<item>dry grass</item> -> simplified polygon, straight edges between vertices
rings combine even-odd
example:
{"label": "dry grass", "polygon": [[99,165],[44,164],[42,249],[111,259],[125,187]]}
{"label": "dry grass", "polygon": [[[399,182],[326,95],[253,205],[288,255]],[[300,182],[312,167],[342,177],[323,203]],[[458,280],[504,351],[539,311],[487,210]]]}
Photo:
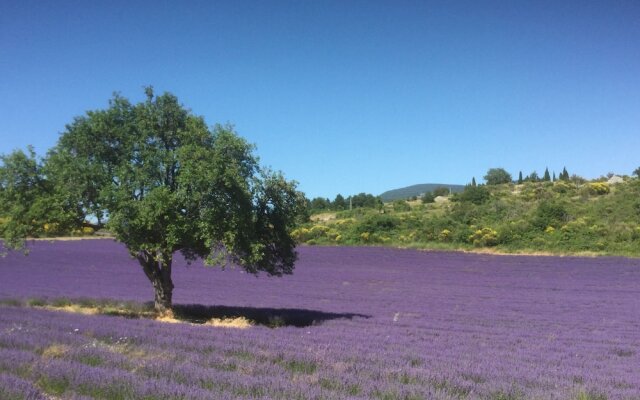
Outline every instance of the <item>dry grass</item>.
{"label": "dry grass", "polygon": [[393,246],[394,248],[418,250],[428,252],[458,252],[472,254],[477,254],[503,256],[529,256],[560,257],[583,257],[594,258],[606,255],[605,253],[590,251],[571,251],[563,252],[543,251],[527,249],[515,250],[491,247],[489,248],[465,248],[445,245],[439,246],[435,246],[431,243],[426,245],[422,243],[413,243],[413,244],[402,246]]}
{"label": "dry grass", "polygon": [[205,325],[217,327],[232,328],[245,329],[253,326],[253,323],[249,320],[243,317],[238,317],[236,318],[213,318],[207,321]]}
{"label": "dry grass", "polygon": [[61,344],[52,344],[43,350],[42,355],[43,358],[59,358],[63,356],[68,353],[72,349],[69,346]]}
{"label": "dry grass", "polygon": [[51,305],[41,306],[36,307],[48,310],[69,312],[72,313],[77,313],[85,315],[93,315],[102,314],[101,310],[95,307],[88,307],[72,304],[74,305],[56,306]]}
{"label": "dry grass", "polygon": [[490,248],[478,248],[480,249],[466,250],[453,250],[456,251],[460,251],[465,253],[497,255],[502,256],[511,256],[515,255],[520,256],[534,256],[557,257],[568,257],[572,256],[576,257],[589,257],[593,258],[603,255],[596,252],[588,251],[560,253],[556,252],[535,251],[531,250],[521,250],[513,251]]}
{"label": "dry grass", "polygon": [[328,212],[326,213],[321,213],[310,216],[310,220],[316,222],[325,222],[333,220],[337,219],[336,218],[336,213],[334,212]]}
{"label": "dry grass", "polygon": [[89,240],[110,239],[114,238],[110,236],[63,236],[61,237],[55,237],[33,238],[28,238],[28,240],[41,241],[70,241]]}
{"label": "dry grass", "polygon": [[64,305],[49,305],[35,306],[33,307],[53,311],[57,311],[74,313],[86,315],[99,315],[103,314],[115,316],[123,316],[133,318],[146,318],[165,323],[188,323],[194,325],[204,325],[214,327],[234,328],[245,329],[254,326],[253,322],[244,317],[230,318],[212,318],[203,323],[194,323],[193,320],[177,318],[171,310],[159,315],[153,312],[140,311],[136,312],[125,308],[106,307],[104,308],[88,306],[73,303]]}
{"label": "dry grass", "polygon": [[154,319],[159,322],[170,323],[178,323],[185,322],[185,321],[177,319],[172,311],[168,310],[170,311],[165,311],[164,313],[157,315],[152,319]]}

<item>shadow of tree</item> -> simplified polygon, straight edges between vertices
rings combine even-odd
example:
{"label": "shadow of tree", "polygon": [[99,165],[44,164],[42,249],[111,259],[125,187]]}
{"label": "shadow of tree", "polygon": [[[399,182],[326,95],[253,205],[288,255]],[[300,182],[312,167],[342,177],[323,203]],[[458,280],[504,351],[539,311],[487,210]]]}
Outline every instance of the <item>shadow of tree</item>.
{"label": "shadow of tree", "polygon": [[302,309],[274,308],[237,307],[233,306],[208,306],[197,304],[176,304],[173,308],[175,318],[195,323],[204,323],[213,318],[225,319],[244,318],[258,324],[274,328],[287,326],[304,327],[315,325],[319,325],[326,321],[338,319],[370,318],[370,315],[354,313],[333,313],[316,310]]}
{"label": "shadow of tree", "polygon": [[[267,326],[273,328],[289,326],[300,327],[319,325],[328,320],[362,318],[369,319],[370,315],[355,313],[335,313],[316,310],[289,308],[266,308],[193,304],[174,304],[171,319],[196,324],[205,324],[213,319],[230,320],[241,318],[247,320],[252,324]],[[155,312],[153,302],[122,301],[110,299],[78,298],[72,299],[64,297],[58,298],[38,298],[22,299],[12,298],[0,299],[0,306],[31,307],[81,313],[114,316],[136,319],[140,318],[155,319],[161,317]]]}

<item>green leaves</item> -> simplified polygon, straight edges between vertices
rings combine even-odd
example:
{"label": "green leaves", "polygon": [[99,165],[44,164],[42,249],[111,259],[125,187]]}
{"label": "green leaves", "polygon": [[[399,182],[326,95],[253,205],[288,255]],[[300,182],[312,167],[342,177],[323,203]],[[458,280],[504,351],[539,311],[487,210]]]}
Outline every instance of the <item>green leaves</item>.
{"label": "green leaves", "polygon": [[54,189],[50,182],[46,177],[46,169],[38,159],[30,146],[27,153],[18,150],[8,155],[0,157],[1,162],[0,169],[0,217],[4,220],[0,226],[0,235],[4,238],[6,246],[10,248],[23,248],[25,237],[34,237],[58,234],[72,229],[81,225],[82,220],[78,218],[77,210],[72,207],[65,207],[65,201]]}
{"label": "green leaves", "polygon": [[492,168],[487,171],[487,173],[484,177],[485,181],[486,181],[487,185],[495,185],[509,183],[512,181],[512,177],[507,171],[502,168]]}
{"label": "green leaves", "polygon": [[48,154],[44,164],[39,164],[32,151],[27,155],[20,152],[4,158],[0,175],[2,202],[3,229],[9,239],[34,235],[50,218],[60,228],[82,223],[86,219],[98,225],[105,223],[116,238],[126,244],[133,256],[142,252],[170,254],[181,250],[189,260],[200,257],[216,263],[236,262],[251,272],[263,271],[277,275],[291,272],[296,258],[295,244],[289,233],[304,206],[304,196],[296,190],[296,184],[285,179],[281,174],[261,169],[253,153],[254,147],[236,134],[230,125],[215,125],[210,131],[202,118],[191,114],[171,93],[155,96],[151,87],[145,89],[146,101],[134,104],[116,94],[106,109],[87,112],[67,126],[58,143]]}

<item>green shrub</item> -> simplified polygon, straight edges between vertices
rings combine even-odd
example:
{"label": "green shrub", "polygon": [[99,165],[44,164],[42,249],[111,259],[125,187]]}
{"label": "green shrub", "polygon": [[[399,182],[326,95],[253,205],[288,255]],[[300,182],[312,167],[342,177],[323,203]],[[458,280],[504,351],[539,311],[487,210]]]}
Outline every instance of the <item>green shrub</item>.
{"label": "green shrub", "polygon": [[365,217],[356,228],[358,233],[371,232],[389,232],[393,230],[400,225],[400,220],[395,216],[390,215],[386,214],[376,214]]}
{"label": "green shrub", "polygon": [[456,199],[461,202],[467,202],[472,203],[478,205],[483,204],[488,201],[490,197],[490,193],[488,189],[484,186],[473,186],[469,185],[465,187],[464,191],[457,196]]}
{"label": "green shrub", "polygon": [[509,222],[499,227],[498,231],[497,240],[499,244],[503,244],[507,245],[519,242],[526,238],[529,234],[531,229],[530,223],[525,220],[518,220]]}
{"label": "green shrub", "polygon": [[469,225],[475,224],[482,216],[482,210],[478,206],[471,203],[462,202],[454,205],[454,206],[449,214],[450,216],[455,222],[464,224]]}
{"label": "green shrub", "polygon": [[538,206],[533,217],[533,225],[540,230],[544,230],[550,226],[556,227],[561,225],[568,220],[569,216],[565,205],[560,203],[547,201],[543,201]]}
{"label": "green shrub", "polygon": [[393,210],[396,212],[403,212],[410,211],[411,207],[407,201],[402,200],[398,200],[393,202]]}

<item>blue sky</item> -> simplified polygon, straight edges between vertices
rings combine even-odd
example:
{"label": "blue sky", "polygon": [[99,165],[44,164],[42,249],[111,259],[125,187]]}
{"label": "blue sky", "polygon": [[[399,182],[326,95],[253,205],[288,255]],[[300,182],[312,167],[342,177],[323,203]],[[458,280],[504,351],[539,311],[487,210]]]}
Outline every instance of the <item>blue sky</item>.
{"label": "blue sky", "polygon": [[567,169],[590,179],[611,172],[630,174],[640,163],[640,2],[636,1],[346,1],[94,1],[2,1],[0,8],[0,154],[32,144],[42,156],[72,119],[90,109],[104,108],[115,90],[135,102],[144,99],[142,87],[151,84],[158,92],[169,91],[210,124],[232,122],[240,134],[256,145],[261,162],[298,181],[309,197],[366,192],[377,194],[389,189],[419,183],[468,183],[473,175],[479,181],[489,167],[503,167],[512,173]]}

